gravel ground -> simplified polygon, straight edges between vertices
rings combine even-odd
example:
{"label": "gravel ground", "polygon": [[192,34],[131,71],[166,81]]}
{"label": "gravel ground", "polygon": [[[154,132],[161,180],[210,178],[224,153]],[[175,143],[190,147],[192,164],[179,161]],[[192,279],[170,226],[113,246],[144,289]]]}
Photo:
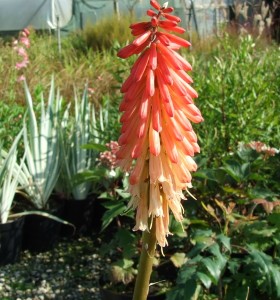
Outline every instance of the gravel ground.
{"label": "gravel ground", "polygon": [[24,251],[19,262],[12,265],[7,265],[0,268],[0,300],[36,300],[57,299],[55,300],[74,299],[81,300],[85,299],[100,300],[98,283],[100,271],[102,271],[102,262],[98,254],[98,247],[95,243],[94,239],[83,237],[72,241],[64,240],[58,244],[56,248],[51,251],[37,254],[32,254],[28,251]]}

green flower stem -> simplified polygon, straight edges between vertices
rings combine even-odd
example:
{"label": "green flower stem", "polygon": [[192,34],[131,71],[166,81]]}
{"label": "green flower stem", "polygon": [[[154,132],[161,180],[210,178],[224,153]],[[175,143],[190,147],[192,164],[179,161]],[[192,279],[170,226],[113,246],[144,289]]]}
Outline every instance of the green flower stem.
{"label": "green flower stem", "polygon": [[149,286],[152,270],[156,245],[156,223],[154,219],[150,232],[144,230],[142,237],[142,249],[139,264],[137,277],[133,296],[133,300],[146,300],[149,292]]}

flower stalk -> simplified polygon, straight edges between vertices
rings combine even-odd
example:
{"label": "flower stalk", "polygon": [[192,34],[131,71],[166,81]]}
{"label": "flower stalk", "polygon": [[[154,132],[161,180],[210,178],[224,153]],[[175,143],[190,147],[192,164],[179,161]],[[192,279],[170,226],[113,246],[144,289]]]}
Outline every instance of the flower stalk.
{"label": "flower stalk", "polygon": [[149,286],[150,278],[152,271],[153,264],[156,247],[156,224],[157,223],[153,222],[152,227],[150,231],[144,231],[142,235],[142,249],[140,258],[139,262],[138,273],[136,280],[133,297],[133,300],[146,300],[149,292]]}

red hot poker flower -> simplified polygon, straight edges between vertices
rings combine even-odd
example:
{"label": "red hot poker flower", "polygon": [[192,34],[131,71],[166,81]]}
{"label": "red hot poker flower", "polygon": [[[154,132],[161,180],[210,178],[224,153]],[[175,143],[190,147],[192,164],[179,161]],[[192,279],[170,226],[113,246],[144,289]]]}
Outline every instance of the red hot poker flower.
{"label": "red hot poker flower", "polygon": [[151,17],[151,21],[137,23],[130,26],[132,34],[136,37],[133,42],[119,51],[118,56],[122,58],[127,58],[132,55],[139,55],[121,89],[124,94],[123,100],[120,105],[122,127],[119,142],[120,147],[117,153],[118,164],[126,171],[130,171],[130,185],[129,189],[132,196],[129,206],[137,210],[135,230],[149,230],[149,219],[156,223],[156,236],[158,244],[163,248],[167,243],[166,237],[169,233],[169,211],[171,210],[177,220],[181,223],[183,210],[180,199],[185,199],[183,191],[191,187],[191,172],[196,170],[197,166],[192,157],[199,149],[196,135],[193,130],[190,121],[198,123],[203,120],[200,112],[192,100],[198,96],[191,86],[192,80],[186,72],[191,70],[191,65],[176,51],[183,47],[189,47],[191,43],[171,33],[184,33],[184,28],[177,26],[181,19],[172,15],[173,7],[162,6],[156,1],[152,0],[150,4],[156,11],[149,9],[146,14]]}

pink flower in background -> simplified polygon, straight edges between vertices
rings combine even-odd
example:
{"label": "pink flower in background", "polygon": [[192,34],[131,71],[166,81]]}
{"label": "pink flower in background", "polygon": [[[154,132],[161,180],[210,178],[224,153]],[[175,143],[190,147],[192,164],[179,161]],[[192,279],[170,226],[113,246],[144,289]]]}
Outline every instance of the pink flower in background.
{"label": "pink flower in background", "polygon": [[28,55],[26,51],[23,47],[18,47],[17,50],[18,55],[22,56],[24,59],[24,60],[28,60]]}
{"label": "pink flower in background", "polygon": [[30,34],[30,30],[28,28],[24,28],[22,32],[22,35],[26,37],[28,37]]}
{"label": "pink flower in background", "polygon": [[[30,42],[29,37],[30,33],[28,29],[26,28],[21,31],[19,35],[19,39],[13,42],[14,48],[18,55],[21,59],[18,63],[17,61],[15,68],[18,70],[20,70],[26,68],[29,62],[29,60],[27,50],[30,46]],[[21,74],[18,79],[17,81],[21,81],[25,79],[25,75]]]}
{"label": "pink flower in background", "polygon": [[18,63],[16,63],[16,69],[19,70],[23,68],[26,68],[29,62],[28,60],[24,60]]}
{"label": "pink flower in background", "polygon": [[89,86],[88,91],[88,93],[91,95],[95,93],[95,89],[94,88],[90,88]]}
{"label": "pink flower in background", "polygon": [[25,80],[25,76],[24,75],[20,75],[17,80],[19,82],[24,81]]}
{"label": "pink flower in background", "polygon": [[116,166],[116,161],[117,163],[116,154],[117,152],[119,147],[118,142],[114,141],[110,141],[110,143],[107,143],[106,146],[107,146],[109,150],[105,151],[100,153],[99,160],[101,163],[103,165],[109,167],[112,171]]}
{"label": "pink flower in background", "polygon": [[21,37],[19,41],[21,41],[19,42],[27,48],[31,47],[30,46],[30,41],[28,37]]}
{"label": "pink flower in background", "polygon": [[191,172],[196,170],[197,166],[192,157],[200,150],[197,142],[197,138],[190,121],[198,123],[203,120],[200,112],[192,100],[198,96],[195,90],[191,87],[192,79],[187,73],[193,67],[176,51],[183,47],[189,47],[190,43],[171,32],[184,33],[184,28],[177,26],[181,19],[171,14],[174,8],[165,6],[161,7],[157,1],[153,0],[149,2],[155,10],[147,10],[147,16],[152,17],[150,21],[137,23],[130,26],[132,34],[136,37],[133,42],[118,52],[119,58],[127,58],[134,54],[139,55],[132,68],[129,76],[122,86],[121,90],[124,94],[123,100],[120,105],[122,129],[119,141],[119,149],[116,154],[119,166],[125,171],[130,172],[130,185],[129,190],[132,196],[129,206],[137,210],[135,230],[149,230],[152,222],[156,222],[156,236],[158,244],[162,247],[167,245],[166,237],[169,233],[169,214],[171,210],[177,221],[181,222],[183,218],[183,208],[180,200],[185,198],[184,192],[191,186]]}
{"label": "pink flower in background", "polygon": [[268,146],[262,142],[258,141],[253,141],[246,145],[244,145],[254,150],[259,153],[261,153],[265,155],[265,157],[274,156],[280,152],[278,149]]}

